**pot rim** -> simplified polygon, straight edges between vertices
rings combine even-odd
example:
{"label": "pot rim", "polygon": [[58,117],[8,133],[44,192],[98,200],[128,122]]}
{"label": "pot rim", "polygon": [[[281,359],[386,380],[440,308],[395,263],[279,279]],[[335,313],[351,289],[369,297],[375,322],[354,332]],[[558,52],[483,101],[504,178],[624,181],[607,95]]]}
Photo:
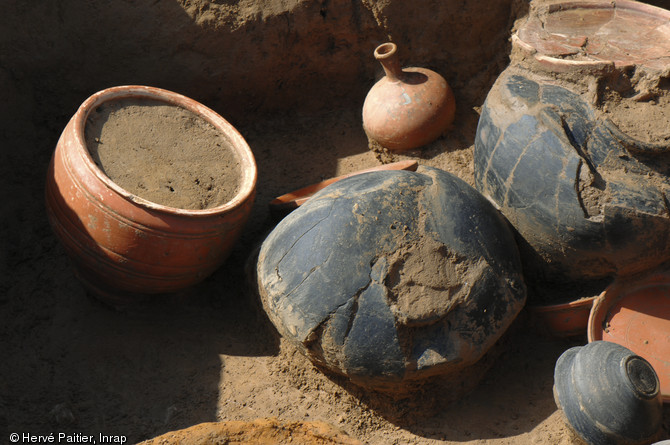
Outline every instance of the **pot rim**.
{"label": "pot rim", "polygon": [[[667,364],[670,359],[667,355],[667,348],[662,352],[666,353],[663,359],[658,359],[660,352],[656,349],[651,351],[641,350],[619,338],[605,338],[605,323],[614,313],[615,306],[629,307],[637,301],[633,298],[637,292],[641,292],[650,289],[666,288],[670,287],[670,270],[662,269],[638,276],[618,279],[609,286],[595,299],[589,315],[587,333],[587,342],[606,341],[617,343],[632,350],[636,354],[644,358],[654,366],[661,382],[661,398],[665,404],[670,403],[670,382],[654,365],[662,361]],[[622,315],[627,318],[634,319],[634,315],[630,313]],[[632,313],[637,312],[634,307]]]}
{"label": "pot rim", "polygon": [[653,155],[667,155],[669,152],[670,144],[659,142],[646,142],[631,136],[622,131],[610,118],[606,118],[604,121],[607,128],[616,138],[618,138],[629,151],[640,154]]}
{"label": "pot rim", "polygon": [[373,167],[338,176],[309,185],[282,195],[275,198],[268,203],[270,207],[276,209],[294,209],[300,206],[309,200],[316,193],[331,184],[350,177],[371,172],[395,170],[399,170],[416,171],[419,165],[416,160],[404,160],[396,162]]}
{"label": "pot rim", "polygon": [[[240,206],[254,194],[257,180],[257,167],[252,151],[243,136],[224,118],[208,107],[186,96],[167,90],[155,87],[140,85],[122,85],[101,90],[87,98],[80,106],[72,118],[73,130],[73,135],[77,143],[75,149],[81,156],[87,168],[102,182],[116,193],[134,204],[151,210],[174,215],[197,217],[213,216],[227,212]],[[231,148],[239,159],[242,176],[239,190],[233,198],[220,206],[204,209],[184,209],[156,203],[129,192],[114,182],[95,164],[86,144],[85,133],[85,124],[88,117],[93,110],[103,103],[122,98],[140,98],[151,99],[159,101],[188,110],[212,125],[226,137],[231,143]]]}
{"label": "pot rim", "polygon": [[[614,68],[627,68],[633,65],[617,60],[573,60],[544,54],[531,43],[524,41],[519,34],[524,25],[512,35],[512,44],[548,68],[559,72],[577,70],[584,70],[598,72],[610,70]],[[614,8],[622,9],[658,17],[665,20],[670,20],[670,11],[653,5],[629,0],[617,0],[616,5],[612,6],[613,2],[609,0],[571,0],[563,1],[559,0],[551,2],[537,8],[535,15],[530,14],[526,20],[527,22],[542,15],[564,10],[579,8],[585,9]]]}
{"label": "pot rim", "polygon": [[573,300],[566,302],[554,304],[547,304],[529,305],[530,310],[535,313],[551,313],[563,311],[568,310],[578,310],[582,309],[586,307],[590,308],[597,296],[590,296]]}
{"label": "pot rim", "polygon": [[528,307],[530,314],[540,331],[554,337],[567,337],[579,335],[583,335],[587,330],[587,322],[590,311],[596,296],[592,296],[555,304],[529,305]]}

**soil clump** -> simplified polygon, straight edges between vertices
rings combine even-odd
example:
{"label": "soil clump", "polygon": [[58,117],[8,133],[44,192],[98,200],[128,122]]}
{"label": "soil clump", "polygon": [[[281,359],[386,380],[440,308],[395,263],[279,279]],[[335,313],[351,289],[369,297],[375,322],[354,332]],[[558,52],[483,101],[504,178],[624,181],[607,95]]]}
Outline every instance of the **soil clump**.
{"label": "soil clump", "polygon": [[670,122],[670,89],[654,87],[651,91],[636,93],[633,89],[625,91],[618,91],[608,88],[601,102],[601,109],[610,120],[625,134],[637,140],[647,144],[657,144],[670,145],[670,130],[668,130],[668,122]]}

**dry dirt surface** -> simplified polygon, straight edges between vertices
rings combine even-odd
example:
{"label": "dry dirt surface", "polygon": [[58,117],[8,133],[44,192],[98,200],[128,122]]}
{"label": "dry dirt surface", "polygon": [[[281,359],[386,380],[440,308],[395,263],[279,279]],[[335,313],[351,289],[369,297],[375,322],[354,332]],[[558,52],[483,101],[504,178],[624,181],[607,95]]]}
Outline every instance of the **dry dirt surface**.
{"label": "dry dirt surface", "polygon": [[127,191],[155,203],[181,209],[207,209],[222,205],[233,199],[238,190],[241,177],[239,171],[239,161],[224,135],[211,124],[186,109],[151,100],[121,99],[102,104],[94,109],[88,117],[85,131],[86,143],[93,160],[110,179]]}
{"label": "dry dirt surface", "polygon": [[[477,444],[574,444],[574,438],[558,414],[552,395],[553,367],[558,356],[568,347],[585,343],[585,338],[558,340],[539,336],[522,315],[504,350],[477,389],[451,405],[442,402],[451,398],[437,386],[399,400],[363,391],[319,370],[281,338],[267,320],[255,294],[248,288],[243,265],[254,247],[281,216],[268,213],[267,204],[272,197],[314,181],[378,164],[375,153],[368,149],[358,110],[341,110],[318,116],[290,116],[255,123],[242,131],[256,154],[259,166],[259,195],[250,226],[225,266],[200,285],[176,295],[159,297],[133,309],[116,311],[91,298],[78,283],[63,252],[43,217],[41,189],[33,185],[16,191],[11,201],[15,233],[21,234],[6,250],[13,259],[11,285],[2,293],[3,349],[0,413],[3,438],[12,432],[46,433],[63,431],[126,436],[133,443],[204,422],[274,418],[284,421],[320,421],[333,425],[353,438],[369,444]],[[471,178],[472,141],[477,114],[465,109],[458,117],[458,129],[421,150],[394,156],[448,169],[466,179]],[[670,418],[666,409],[666,436]]]}
{"label": "dry dirt surface", "polygon": [[[586,343],[586,338],[556,339],[540,336],[522,312],[481,384],[455,403],[436,386],[398,399],[361,390],[316,368],[277,334],[247,283],[244,263],[282,215],[270,213],[266,204],[274,197],[329,177],[379,165],[379,154],[369,149],[361,124],[360,110],[366,89],[379,71],[371,60],[372,49],[390,36],[406,45],[404,54],[444,74],[457,95],[457,116],[452,130],[428,146],[399,155],[385,153],[389,160],[411,159],[452,172],[468,182],[473,182],[472,149],[479,108],[489,87],[506,62],[511,18],[524,8],[506,1],[464,1],[434,2],[311,0],[236,1],[88,2],[65,0],[58,2],[7,1],[0,22],[0,142],[0,352],[0,443],[8,443],[11,432],[35,436],[52,434],[119,435],[132,444],[205,422],[258,421],[255,425],[285,425],[297,422],[322,422],[366,444],[573,444],[576,440],[557,412],[552,393],[554,363],[565,349]],[[75,277],[65,253],[47,224],[43,194],[48,162],[59,135],[78,105],[89,95],[108,86],[130,83],[147,84],[187,94],[229,118],[250,144],[258,164],[257,200],[248,224],[227,263],[203,283],[174,295],[159,296],[133,308],[115,310],[90,297]],[[670,438],[670,409],[665,407],[663,438]]]}
{"label": "dry dirt surface", "polygon": [[252,443],[260,445],[287,444],[342,445],[362,445],[362,442],[356,440],[338,430],[331,425],[321,422],[281,422],[273,418],[247,422],[241,421],[215,422],[201,424],[182,430],[168,433],[142,443],[144,445],[163,445],[179,443],[184,445],[191,444],[205,444],[224,443],[228,445],[240,445]]}

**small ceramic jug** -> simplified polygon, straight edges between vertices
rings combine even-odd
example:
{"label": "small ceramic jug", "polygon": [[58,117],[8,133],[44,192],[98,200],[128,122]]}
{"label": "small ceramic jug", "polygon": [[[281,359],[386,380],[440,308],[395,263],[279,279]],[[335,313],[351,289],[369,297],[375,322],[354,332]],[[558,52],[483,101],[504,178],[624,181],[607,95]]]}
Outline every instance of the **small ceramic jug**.
{"label": "small ceramic jug", "polygon": [[401,68],[397,53],[397,45],[389,42],[378,46],[373,55],[382,65],[386,75],[373,86],[366,97],[363,107],[363,126],[369,139],[390,150],[399,151],[420,147],[433,141],[448,129],[455,117],[455,100],[453,92],[444,78],[432,70],[421,68]]}
{"label": "small ceramic jug", "polygon": [[659,380],[654,368],[643,358],[624,347],[615,343],[603,341],[596,341],[581,347],[573,347],[562,354],[556,362],[554,378],[554,394],[557,405],[562,411],[569,425],[586,443],[596,445],[623,444],[640,445],[650,443],[658,434],[661,429],[663,409],[659,389]]}

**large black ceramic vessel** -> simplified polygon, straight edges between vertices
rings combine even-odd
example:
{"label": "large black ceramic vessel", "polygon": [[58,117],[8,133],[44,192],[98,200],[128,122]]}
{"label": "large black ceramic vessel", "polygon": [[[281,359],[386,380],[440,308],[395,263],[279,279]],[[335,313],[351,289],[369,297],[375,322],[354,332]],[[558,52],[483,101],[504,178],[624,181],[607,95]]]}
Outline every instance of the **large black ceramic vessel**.
{"label": "large black ceramic vessel", "polygon": [[317,365],[347,377],[360,386],[383,390],[401,390],[409,384],[436,375],[452,377],[456,380],[470,376],[461,372],[480,360],[508,328],[525,303],[525,291],[516,244],[508,224],[489,202],[463,181],[441,170],[421,167],[416,172],[394,171],[368,173],[342,180],[324,189],[280,222],[263,243],[257,262],[257,285],[265,310],[280,333],[291,341]]}
{"label": "large black ceramic vessel", "polygon": [[[498,206],[519,233],[523,242],[522,255],[528,278],[553,281],[599,279],[616,275],[625,275],[652,268],[670,259],[670,213],[667,194],[670,189],[670,140],[651,134],[643,138],[624,132],[615,122],[609,101],[613,99],[647,109],[657,114],[664,112],[652,99],[668,97],[661,70],[669,61],[658,54],[670,55],[670,39],[659,31],[670,17],[667,11],[633,2],[616,2],[616,15],[611,2],[565,2],[534,11],[515,36],[512,62],[494,84],[483,107],[475,141],[475,177],[477,189]],[[624,30],[645,27],[651,28],[633,36],[647,36],[651,43],[642,38],[627,42]],[[624,120],[635,120],[635,111],[618,115]],[[666,133],[665,126],[656,133]]]}

